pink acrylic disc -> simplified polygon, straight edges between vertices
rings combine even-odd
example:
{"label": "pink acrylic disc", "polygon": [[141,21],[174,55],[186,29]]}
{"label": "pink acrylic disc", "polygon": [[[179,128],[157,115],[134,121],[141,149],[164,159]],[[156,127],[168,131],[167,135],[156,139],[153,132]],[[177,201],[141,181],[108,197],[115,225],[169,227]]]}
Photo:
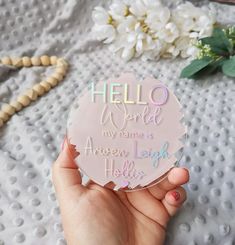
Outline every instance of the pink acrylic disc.
{"label": "pink acrylic disc", "polygon": [[68,122],[67,135],[70,144],[74,145],[76,150],[79,154],[75,159],[81,171],[96,183],[117,190],[134,190],[144,188],[159,181],[175,164],[177,160],[176,154],[183,146],[181,139],[186,134],[186,129],[182,121],[183,115],[181,111],[181,106],[175,95],[161,82],[153,78],[149,77],[139,82],[133,74],[127,73],[117,78],[110,79],[96,83],[91,82],[80,98],[74,104],[71,109]]}

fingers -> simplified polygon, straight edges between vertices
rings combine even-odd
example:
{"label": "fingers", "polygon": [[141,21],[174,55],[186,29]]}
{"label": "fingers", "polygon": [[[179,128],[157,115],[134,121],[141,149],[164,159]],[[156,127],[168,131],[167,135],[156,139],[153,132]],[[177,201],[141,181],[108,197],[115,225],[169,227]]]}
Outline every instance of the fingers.
{"label": "fingers", "polygon": [[187,169],[183,168],[173,168],[169,173],[166,179],[163,180],[159,185],[162,189],[167,191],[172,189],[176,186],[182,185],[188,182],[189,178],[189,173]]}
{"label": "fingers", "polygon": [[153,197],[148,191],[147,189],[143,189],[145,190],[140,190],[131,192],[127,192],[126,195],[130,203],[134,208],[147,217],[153,220],[163,227],[166,227],[167,221],[168,221],[170,216],[162,204],[162,202]]}
{"label": "fingers", "polygon": [[162,202],[169,214],[171,216],[175,215],[175,214],[181,206],[182,204],[186,199],[186,192],[184,188],[183,187],[179,187],[166,193],[165,197],[162,201]]}
{"label": "fingers", "polygon": [[82,189],[81,182],[82,182],[80,173],[77,166],[74,161],[74,157],[76,156],[76,153],[72,145],[69,145],[67,139],[65,139],[61,152],[55,163],[53,165],[52,173],[52,177],[56,192],[59,195],[64,193],[69,187],[76,186],[81,186]]}
{"label": "fingers", "polygon": [[174,167],[176,168],[171,169],[166,178],[164,179],[159,183],[152,187],[148,188],[149,192],[156,198],[160,200],[164,198],[167,192],[168,191],[173,189],[188,182],[189,180],[189,173],[187,169],[183,168],[178,168]]}
{"label": "fingers", "polygon": [[[76,164],[75,163],[74,159],[80,154],[78,153],[77,153],[74,146],[69,143],[67,138],[66,136],[62,145],[62,149],[61,153],[55,163],[59,163],[60,165],[60,167],[71,168],[77,169],[78,168]],[[66,157],[66,159],[61,159],[64,157]],[[66,154],[61,154],[64,153]],[[68,158],[68,162],[67,160]]]}
{"label": "fingers", "polygon": [[166,191],[162,189],[159,185],[160,184],[156,184],[153,186],[148,188],[148,190],[156,199],[161,200],[163,199],[166,193]]}

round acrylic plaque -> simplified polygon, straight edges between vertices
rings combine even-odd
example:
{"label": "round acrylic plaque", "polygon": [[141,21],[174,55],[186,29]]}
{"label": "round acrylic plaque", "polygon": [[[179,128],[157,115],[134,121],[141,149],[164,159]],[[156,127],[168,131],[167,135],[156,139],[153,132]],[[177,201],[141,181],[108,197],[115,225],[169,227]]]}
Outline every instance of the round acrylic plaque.
{"label": "round acrylic plaque", "polygon": [[167,86],[156,79],[149,77],[139,82],[133,74],[127,73],[117,78],[108,79],[107,81],[100,81],[96,83],[90,83],[88,87],[73,105],[69,115],[67,130],[67,135],[69,143],[73,145],[79,154],[75,159],[81,171],[97,184],[117,190],[135,190],[147,187],[160,181],[176,163],[177,159],[176,155],[183,146],[182,139],[186,132],[186,128],[182,122],[183,115],[181,106],[177,98]]}

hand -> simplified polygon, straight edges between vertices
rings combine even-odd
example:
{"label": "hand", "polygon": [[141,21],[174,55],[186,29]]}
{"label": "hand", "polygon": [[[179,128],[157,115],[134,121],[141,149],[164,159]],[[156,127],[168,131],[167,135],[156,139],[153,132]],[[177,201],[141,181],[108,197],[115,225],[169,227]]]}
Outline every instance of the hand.
{"label": "hand", "polygon": [[187,170],[183,168],[174,168],[169,172],[168,177],[158,184],[152,187],[142,190],[130,192],[115,191],[102,187],[97,184],[91,182],[84,187],[81,183],[81,175],[73,159],[75,155],[74,149],[65,139],[63,149],[53,166],[53,181],[60,207],[63,226],[66,240],[68,245],[159,245],[163,244],[165,237],[165,231],[168,221],[178,210],[186,198],[186,193],[181,185],[189,181],[189,175]]}

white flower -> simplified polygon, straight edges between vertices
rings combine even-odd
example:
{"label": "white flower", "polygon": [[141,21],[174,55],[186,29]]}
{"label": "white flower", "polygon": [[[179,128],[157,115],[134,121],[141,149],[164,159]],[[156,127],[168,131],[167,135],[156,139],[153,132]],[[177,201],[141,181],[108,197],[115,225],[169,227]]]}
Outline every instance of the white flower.
{"label": "white flower", "polygon": [[167,43],[171,43],[175,41],[175,39],[179,37],[179,31],[177,27],[174,23],[170,22],[171,23],[167,23],[165,27],[163,27],[158,33],[157,31],[157,36],[158,34],[159,38],[163,40]]}
{"label": "white flower", "polygon": [[110,21],[110,17],[111,17],[107,11],[102,7],[98,7],[100,6],[96,7],[95,8],[92,13],[92,18],[95,24],[100,25],[105,25],[109,23]]}
{"label": "white flower", "polygon": [[147,11],[146,7],[143,1],[141,0],[136,0],[132,2],[130,6],[130,12],[134,15],[138,17],[144,17],[142,16],[146,15],[146,11]]}
{"label": "white flower", "polygon": [[160,6],[162,6],[162,1],[160,0],[142,0],[144,4],[148,10],[151,9],[155,8],[156,9]]}
{"label": "white flower", "polygon": [[145,17],[147,15],[148,11],[155,9],[155,11],[158,11],[158,7],[162,6],[161,5],[161,1],[157,0],[133,0],[130,4],[130,12],[136,16],[136,17],[141,18]]}
{"label": "white flower", "polygon": [[111,44],[109,48],[110,50],[111,51],[118,54],[120,57],[126,61],[127,61],[134,57],[135,53],[135,50],[134,45],[127,44],[127,42],[125,46],[124,44],[126,40],[126,37],[124,36],[119,36],[115,41],[113,44]]}
{"label": "white flower", "polygon": [[127,48],[123,48],[123,49],[121,53],[121,58],[125,60],[125,61],[129,61],[132,57],[133,59],[133,57],[135,53],[135,49],[133,48],[129,49]]}
{"label": "white flower", "polygon": [[95,24],[93,28],[93,31],[94,35],[97,39],[98,40],[104,40],[104,43],[110,43],[115,39],[116,35],[116,31],[114,27],[111,23],[112,22],[112,18],[104,8],[100,7],[96,7],[92,13],[92,17]]}
{"label": "white flower", "polygon": [[176,44],[165,44],[164,48],[162,50],[162,57],[167,58],[176,57],[180,54],[180,50],[174,45]]}
{"label": "white flower", "polygon": [[195,47],[194,47],[193,43],[193,39],[192,39],[189,37],[182,37],[178,38],[175,42],[175,47],[179,52],[181,57],[184,58],[190,57],[191,55],[195,56],[195,52],[197,52],[197,48]]}
{"label": "white flower", "polygon": [[167,58],[181,56],[182,58],[186,58],[191,57],[195,58],[198,52],[198,50],[193,44],[193,39],[191,39],[188,37],[180,37],[176,39],[174,43],[170,44],[166,44],[162,50],[162,56]]}
{"label": "white flower", "polygon": [[213,30],[213,26],[215,22],[215,13],[207,7],[199,8],[188,2],[180,4],[172,10],[162,4],[161,0],[114,0],[107,11],[101,7],[96,7],[92,13],[92,17],[95,24],[93,28],[93,32],[98,40],[102,40],[106,43],[110,43],[110,50],[115,53],[119,54],[124,60],[128,60],[134,57],[140,57],[144,60],[153,59],[157,59],[160,57],[175,57],[180,56],[184,58],[194,56],[197,50],[192,44],[192,42],[206,36],[210,36]]}
{"label": "white flower", "polygon": [[215,21],[214,15],[210,13],[209,9],[204,9],[197,7],[195,7],[192,3],[188,2],[185,3],[180,5],[174,10],[173,11],[172,16],[173,14],[173,20],[179,28],[182,36],[188,36],[192,38],[200,38],[211,35]]}
{"label": "white flower", "polygon": [[132,30],[130,28],[128,32],[124,33],[121,35],[119,37],[110,49],[115,50],[119,52],[120,56],[126,60],[126,61],[137,55],[137,56],[142,54],[144,50],[144,45],[143,47],[145,36],[146,34],[142,32],[138,26],[138,24],[136,24]]}
{"label": "white flower", "polygon": [[157,10],[152,10],[152,9],[148,11],[147,16],[145,20],[145,22],[151,30],[156,31],[158,31],[165,27],[168,22],[170,19],[171,14],[169,9],[165,7],[159,6]]}
{"label": "white flower", "polygon": [[151,53],[155,57],[160,53],[159,42],[158,40],[153,40],[153,38],[148,34],[144,32],[140,22],[138,22],[136,18],[130,16],[129,18],[118,26],[117,30],[120,35],[119,36],[111,47],[111,50],[120,54],[120,56],[125,58],[125,60],[128,60],[133,57],[137,57],[142,55],[149,51],[152,51],[148,53],[150,54]]}
{"label": "white flower", "polygon": [[[187,56],[187,57],[191,57],[191,59],[195,59],[197,56],[199,52],[199,49],[193,45],[190,45],[187,50],[186,52]],[[183,58],[182,54],[181,57]]]}
{"label": "white flower", "polygon": [[184,58],[188,57],[187,51],[189,46],[191,42],[190,38],[188,37],[181,37],[177,39],[174,44],[175,49],[177,50],[182,58]]}
{"label": "white flower", "polygon": [[124,2],[120,1],[116,1],[118,0],[114,1],[110,6],[110,10],[109,13],[112,17],[114,20],[121,21],[123,20],[125,16],[127,16],[129,12],[129,8],[128,7]]}
{"label": "white flower", "polygon": [[137,17],[135,17],[131,15],[129,16],[127,16],[123,21],[118,24],[117,29],[118,33],[123,34],[128,33],[135,30],[135,27],[138,22],[136,18]]}
{"label": "white flower", "polygon": [[157,40],[151,40],[151,43],[148,45],[148,49],[147,47],[144,53],[143,53],[141,57],[143,61],[152,60],[158,60],[160,57],[163,46],[163,44],[160,40],[156,39]]}
{"label": "white flower", "polygon": [[110,43],[114,41],[116,36],[116,31],[113,26],[109,25],[95,25],[93,28],[93,32],[96,39],[100,41],[103,41],[104,39],[104,43]]}

